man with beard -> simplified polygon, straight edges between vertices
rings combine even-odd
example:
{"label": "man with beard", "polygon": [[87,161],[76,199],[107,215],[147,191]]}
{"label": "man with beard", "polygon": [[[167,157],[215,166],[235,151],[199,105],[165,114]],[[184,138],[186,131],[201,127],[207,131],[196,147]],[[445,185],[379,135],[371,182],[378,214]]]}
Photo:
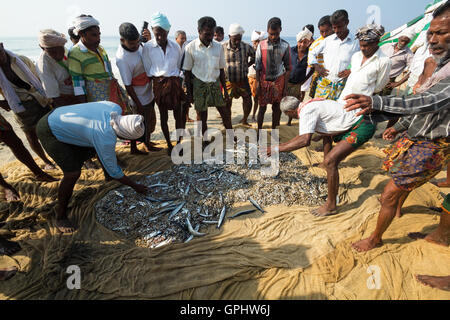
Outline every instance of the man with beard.
{"label": "man with beard", "polygon": [[[383,245],[382,239],[383,235],[399,212],[409,193],[428,182],[444,169],[450,159],[450,140],[448,136],[450,121],[450,6],[448,2],[435,12],[429,30],[429,42],[432,55],[436,59],[438,66],[437,70],[427,82],[426,92],[414,96],[402,97],[389,96],[385,97],[376,96],[372,98],[367,96],[353,95],[347,96],[347,110],[351,112],[362,107],[360,114],[370,114],[374,111],[378,111],[401,115],[406,115],[393,127],[385,131],[384,138],[388,140],[392,140],[401,133],[404,133],[392,148],[385,162],[385,169],[389,171],[392,179],[385,188],[381,198],[381,208],[376,229],[370,237],[354,244],[353,248],[359,252],[367,252]],[[429,242],[444,246],[449,246],[450,226],[450,215],[446,212],[442,214],[439,228],[430,235],[415,236],[415,238],[424,238]],[[379,115],[375,114],[370,116],[376,121],[378,116],[383,119],[383,114]]]}

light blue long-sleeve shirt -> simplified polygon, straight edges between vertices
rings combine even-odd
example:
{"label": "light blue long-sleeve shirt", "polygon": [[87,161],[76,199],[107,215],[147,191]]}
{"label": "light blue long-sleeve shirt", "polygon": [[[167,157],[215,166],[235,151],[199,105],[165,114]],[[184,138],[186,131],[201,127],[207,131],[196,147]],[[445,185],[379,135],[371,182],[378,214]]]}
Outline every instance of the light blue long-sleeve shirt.
{"label": "light blue long-sleeve shirt", "polygon": [[58,108],[48,117],[48,124],[54,136],[61,142],[82,147],[96,148],[95,149],[101,162],[110,176],[115,179],[119,179],[125,176],[117,162],[116,150],[117,136],[110,123],[111,119],[111,113],[116,112],[121,116],[122,110],[117,104],[110,102],[95,102]]}

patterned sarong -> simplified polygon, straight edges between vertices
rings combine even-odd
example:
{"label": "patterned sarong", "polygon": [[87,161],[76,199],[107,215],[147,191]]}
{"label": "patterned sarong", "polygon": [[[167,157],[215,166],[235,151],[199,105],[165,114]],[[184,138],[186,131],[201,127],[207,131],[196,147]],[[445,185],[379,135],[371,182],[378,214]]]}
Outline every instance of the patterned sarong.
{"label": "patterned sarong", "polygon": [[248,77],[249,84],[251,91],[252,96],[255,97],[257,96],[257,79],[253,77]]}
{"label": "patterned sarong", "polygon": [[203,112],[207,111],[209,107],[224,107],[225,103],[219,81],[211,83],[206,83],[194,77],[193,82],[193,88],[194,102],[196,111]]}
{"label": "patterned sarong", "polygon": [[283,93],[285,85],[285,75],[281,75],[275,82],[266,81],[261,79],[260,85],[260,89],[259,102],[260,106],[266,106],[269,104],[273,104],[280,103],[283,98]]}
{"label": "patterned sarong", "polygon": [[324,98],[324,99],[337,101],[345,87],[347,80],[348,79],[345,79],[339,82],[334,83],[327,79],[322,77],[319,77],[316,91],[315,98]]}
{"label": "patterned sarong", "polygon": [[248,82],[242,81],[244,82],[237,82],[233,83],[228,81],[226,83],[226,88],[230,97],[236,99],[243,97],[249,97],[251,93],[250,87]]}
{"label": "patterned sarong", "polygon": [[155,96],[155,100],[156,104],[160,107],[166,108],[168,110],[173,110],[181,105],[181,101],[185,99],[185,94],[182,87],[182,84],[179,77],[158,77],[153,79],[153,88]]}
{"label": "patterned sarong", "polygon": [[130,111],[128,102],[127,95],[118,83],[116,79],[112,80],[106,80],[86,81],[87,98],[89,103],[90,102],[109,101],[118,104],[122,108],[123,114],[127,114]]}
{"label": "patterned sarong", "polygon": [[412,191],[427,183],[443,170],[450,160],[450,138],[444,138],[431,141],[412,141],[405,135],[389,149],[386,150],[387,157],[384,162],[383,169],[389,172],[393,179],[397,187],[407,191]]}

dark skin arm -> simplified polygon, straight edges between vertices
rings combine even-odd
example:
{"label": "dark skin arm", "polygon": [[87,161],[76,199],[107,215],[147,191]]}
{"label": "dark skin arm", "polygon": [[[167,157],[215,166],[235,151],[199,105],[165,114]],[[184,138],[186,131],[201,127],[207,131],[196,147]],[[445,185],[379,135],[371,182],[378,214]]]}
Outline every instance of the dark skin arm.
{"label": "dark skin arm", "polygon": [[324,77],[328,76],[329,72],[330,71],[324,68],[318,64],[314,64],[313,66],[315,71],[322,77]]}
{"label": "dark skin arm", "polygon": [[86,95],[82,95],[80,96],[76,96],[77,103],[81,104],[89,102],[87,101],[87,97]]}
{"label": "dark skin arm", "polygon": [[347,100],[347,105],[345,106],[345,110],[347,111],[351,111],[356,110],[361,108],[363,110],[356,115],[357,117],[370,114],[373,111],[372,106],[372,98],[368,96],[352,94],[345,98],[346,102]]}
{"label": "dark skin arm", "polygon": [[120,179],[117,179],[117,181],[134,189],[137,193],[144,194],[148,193],[149,189],[146,186],[142,185],[136,183],[126,176],[125,176]]}
{"label": "dark skin arm", "polygon": [[131,85],[129,86],[125,86],[126,90],[128,94],[134,102],[137,108],[139,113],[143,113],[143,107],[135,91],[133,86]]}
{"label": "dark skin arm", "polygon": [[0,100],[0,107],[6,111],[9,111],[7,112],[11,111],[10,107],[7,101],[5,100]]}
{"label": "dark skin arm", "polygon": [[187,99],[189,103],[193,103],[193,89],[192,76],[192,72],[190,71],[185,71],[184,73],[185,77],[185,81],[187,88]]}
{"label": "dark skin arm", "polygon": [[274,147],[267,149],[267,153],[270,157],[275,150],[275,148],[278,148],[280,153],[283,152],[290,152],[294,151],[310,146],[312,140],[313,134],[305,134],[307,135],[298,136],[286,143],[284,143],[277,147]]}
{"label": "dark skin arm", "polygon": [[339,77],[344,79],[349,77],[351,73],[351,70],[349,69],[347,70],[345,70],[339,73],[338,75]]}
{"label": "dark skin arm", "polygon": [[78,101],[78,97],[71,95],[61,95],[60,97],[54,98],[52,100],[52,104],[54,108],[56,108],[64,106],[73,105],[79,103]]}

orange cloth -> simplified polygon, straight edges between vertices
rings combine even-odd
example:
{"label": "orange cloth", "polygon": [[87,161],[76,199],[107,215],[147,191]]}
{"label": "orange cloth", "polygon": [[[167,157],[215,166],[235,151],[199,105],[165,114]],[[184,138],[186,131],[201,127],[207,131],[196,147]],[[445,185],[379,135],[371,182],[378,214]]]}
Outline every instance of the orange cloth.
{"label": "orange cloth", "polygon": [[145,72],[141,74],[132,79],[132,86],[136,86],[136,87],[140,86],[144,86],[149,83],[150,83],[150,80]]}

